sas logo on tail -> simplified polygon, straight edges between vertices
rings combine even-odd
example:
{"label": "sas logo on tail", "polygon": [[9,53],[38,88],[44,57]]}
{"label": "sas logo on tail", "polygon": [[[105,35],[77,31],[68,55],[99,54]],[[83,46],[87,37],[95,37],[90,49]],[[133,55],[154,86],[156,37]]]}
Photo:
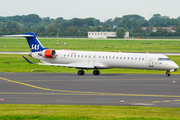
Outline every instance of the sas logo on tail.
{"label": "sas logo on tail", "polygon": [[31,46],[31,50],[39,50],[39,46],[41,45],[32,44]]}

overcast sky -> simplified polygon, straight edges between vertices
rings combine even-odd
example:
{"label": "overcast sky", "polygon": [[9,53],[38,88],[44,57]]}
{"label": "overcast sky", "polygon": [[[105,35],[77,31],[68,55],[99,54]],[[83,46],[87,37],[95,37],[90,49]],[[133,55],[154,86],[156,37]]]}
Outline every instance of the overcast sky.
{"label": "overcast sky", "polygon": [[162,15],[163,16],[168,16],[171,18],[176,18],[180,16],[180,0],[0,0],[0,16],[9,16],[20,15],[37,14],[41,17],[48,17],[56,19],[54,18],[62,17],[65,19],[71,19],[75,17],[78,18],[84,18],[93,17],[103,22],[108,19],[112,18],[113,19],[116,17],[121,17],[124,15],[137,14],[143,16],[147,20],[149,20],[153,15],[158,13]]}

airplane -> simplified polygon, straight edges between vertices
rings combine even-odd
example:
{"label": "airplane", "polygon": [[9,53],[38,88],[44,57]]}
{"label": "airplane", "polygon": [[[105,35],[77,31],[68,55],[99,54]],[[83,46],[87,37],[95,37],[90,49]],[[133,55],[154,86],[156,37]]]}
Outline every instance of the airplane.
{"label": "airplane", "polygon": [[100,69],[120,68],[133,69],[157,70],[166,70],[166,76],[168,77],[170,76],[170,72],[176,72],[179,67],[176,63],[171,60],[166,56],[161,54],[138,53],[132,53],[112,52],[104,52],[84,51],[73,51],[69,49],[57,50],[47,48],[43,47],[43,46],[38,39],[35,34],[36,33],[25,33],[21,35],[3,35],[6,37],[24,37],[26,38],[28,43],[31,50],[31,52],[29,56],[38,60],[42,62],[43,63],[34,63],[30,61],[30,60],[23,56],[23,58],[27,61],[32,64],[45,65],[56,66],[60,66],[79,69],[80,70],[76,73],[79,75],[83,75],[85,74],[84,70],[94,70],[92,75],[99,75],[100,73]]}

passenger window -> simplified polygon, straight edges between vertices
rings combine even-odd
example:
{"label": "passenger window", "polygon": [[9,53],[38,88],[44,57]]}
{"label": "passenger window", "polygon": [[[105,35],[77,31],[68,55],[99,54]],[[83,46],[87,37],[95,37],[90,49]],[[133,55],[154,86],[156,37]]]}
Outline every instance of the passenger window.
{"label": "passenger window", "polygon": [[87,58],[87,55],[85,55],[85,58]]}
{"label": "passenger window", "polygon": [[73,57],[73,55],[70,56]]}
{"label": "passenger window", "polygon": [[98,57],[101,58],[101,56]]}
{"label": "passenger window", "polygon": [[80,57],[80,55],[77,56]]}
{"label": "passenger window", "polygon": [[111,56],[109,56],[109,59],[111,59]]}
{"label": "passenger window", "polygon": [[104,58],[104,57],[105,56],[101,57]]}
{"label": "passenger window", "polygon": [[118,59],[118,58],[119,57],[115,58]]}
{"label": "passenger window", "polygon": [[141,59],[144,60],[144,58]]}
{"label": "passenger window", "polygon": [[130,59],[133,60],[133,57]]}
{"label": "passenger window", "polygon": [[63,56],[66,57],[66,54]]}
{"label": "passenger window", "polygon": [[109,56],[106,56],[106,60],[108,57]]}
{"label": "passenger window", "polygon": [[138,59],[141,60],[141,58]]}
{"label": "passenger window", "polygon": [[137,60],[137,58],[134,59]]}
{"label": "passenger window", "polygon": [[129,56],[128,59],[129,61]]}
{"label": "passenger window", "polygon": [[69,55],[66,56],[69,57]]}
{"label": "passenger window", "polygon": [[126,57],[123,58],[126,59]]}
{"label": "passenger window", "polygon": [[83,57],[83,56],[84,55],[80,56]]}
{"label": "passenger window", "polygon": [[76,57],[76,55],[73,56]]}
{"label": "passenger window", "polygon": [[119,58],[122,59],[122,57]]}
{"label": "passenger window", "polygon": [[114,56],[113,59],[115,58]]}

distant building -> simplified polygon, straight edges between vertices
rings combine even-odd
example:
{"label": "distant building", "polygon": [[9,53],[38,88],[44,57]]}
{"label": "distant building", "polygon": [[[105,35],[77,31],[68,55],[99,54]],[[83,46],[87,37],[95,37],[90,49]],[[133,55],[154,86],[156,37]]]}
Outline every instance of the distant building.
{"label": "distant building", "polygon": [[124,37],[125,39],[129,39],[129,32],[125,32],[125,36]]}
{"label": "distant building", "polygon": [[[174,28],[172,27],[152,27],[152,32],[157,32],[157,28],[160,28],[165,29],[169,32],[177,32],[171,28]],[[148,28],[146,27],[140,27],[144,30],[146,30]]]}
{"label": "distant building", "polygon": [[112,38],[117,37],[117,36],[116,32],[88,32],[88,38],[104,38],[104,39],[108,38]]}

